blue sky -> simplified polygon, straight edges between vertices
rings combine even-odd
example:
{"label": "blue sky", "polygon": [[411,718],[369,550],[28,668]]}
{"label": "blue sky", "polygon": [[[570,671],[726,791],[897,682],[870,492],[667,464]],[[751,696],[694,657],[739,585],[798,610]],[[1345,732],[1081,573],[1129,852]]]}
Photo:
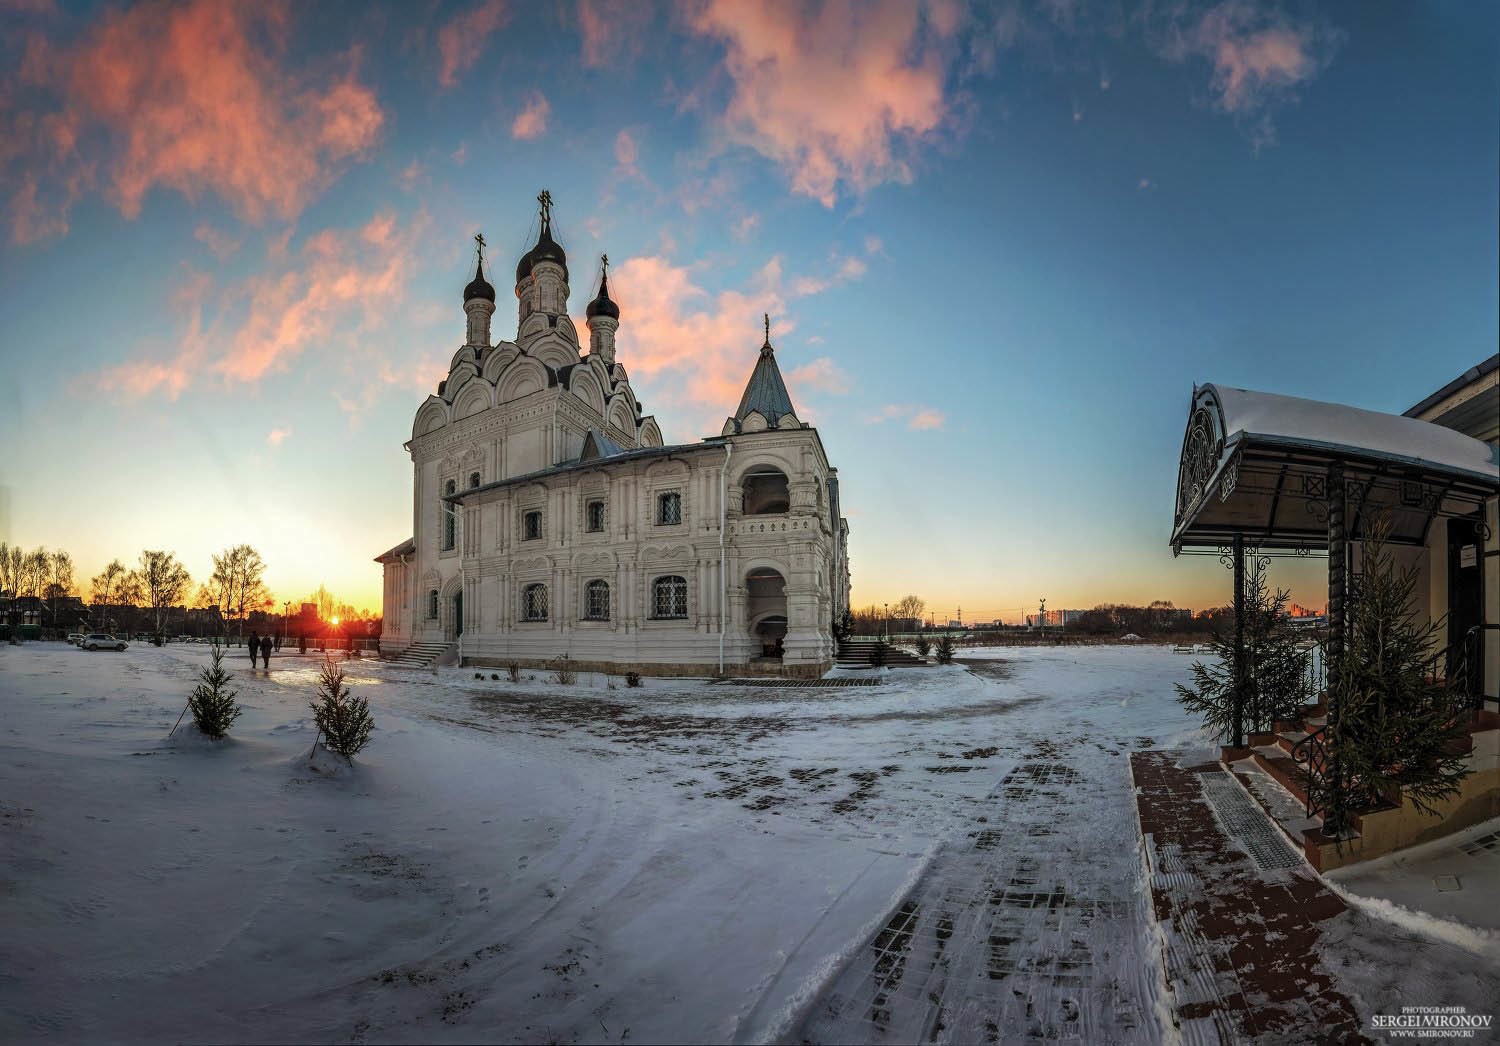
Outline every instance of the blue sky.
{"label": "blue sky", "polygon": [[[753,366],[764,311],[797,407],[817,425],[845,484],[857,604],[922,594],[941,616],[1013,619],[1044,595],[1052,607],[1164,598],[1195,607],[1226,601],[1228,584],[1217,562],[1172,558],[1166,547],[1180,442],[1193,382],[1212,381],[1399,412],[1496,350],[1500,9],[1484,4],[1034,4],[435,4],[237,8],[216,4],[68,5],[0,3],[7,76],[0,91],[4,219],[0,264],[0,407],[10,438],[0,539],[71,549],[84,577],[147,546],[172,548],[200,576],[211,552],[245,541],[263,550],[274,591],[293,599],[323,584],[356,605],[378,604],[377,553],[410,535],[410,419],[464,337],[459,296],[482,228],[502,286],[535,232],[535,193],[550,188],[581,314],[607,250],[622,315],[619,356],[670,442],[716,433]],[[1275,572],[1303,603],[1323,603],[1317,566]],[[495,336],[512,335],[515,315],[502,294]]]}

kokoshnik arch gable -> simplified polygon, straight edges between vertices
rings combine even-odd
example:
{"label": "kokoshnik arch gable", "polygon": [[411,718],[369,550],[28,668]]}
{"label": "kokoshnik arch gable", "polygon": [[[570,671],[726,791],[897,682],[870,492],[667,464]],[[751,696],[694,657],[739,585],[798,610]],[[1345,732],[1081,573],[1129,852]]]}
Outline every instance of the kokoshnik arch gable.
{"label": "kokoshnik arch gable", "polygon": [[718,436],[683,445],[665,445],[655,418],[644,414],[614,347],[621,311],[609,295],[605,257],[598,292],[586,309],[589,344],[585,354],[567,310],[569,276],[565,250],[552,236],[550,195],[543,192],[538,241],[516,266],[518,330],[514,341],[489,342],[496,292],[485,278],[482,236],[474,278],[463,291],[468,334],[437,391],[418,408],[407,449],[413,462],[413,537],[376,558],[384,567],[382,651],[421,662],[443,657],[469,664],[538,663],[566,655],[584,669],[672,674],[725,670],[819,676],[834,658],[833,620],[848,608],[847,522],[840,514],[839,484],[816,429],[797,418],[767,332],[742,399]]}

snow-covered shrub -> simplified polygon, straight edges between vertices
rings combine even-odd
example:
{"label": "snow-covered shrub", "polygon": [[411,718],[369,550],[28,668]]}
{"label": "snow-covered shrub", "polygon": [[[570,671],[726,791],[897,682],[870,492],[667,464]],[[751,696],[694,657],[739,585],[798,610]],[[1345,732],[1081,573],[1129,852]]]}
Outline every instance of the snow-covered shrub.
{"label": "snow-covered shrub", "polygon": [[198,683],[189,701],[189,706],[198,729],[206,736],[215,739],[223,739],[232,724],[242,713],[235,700],[236,692],[227,685],[233,676],[223,665],[223,650],[216,646],[212,651],[210,664],[203,669]]}
{"label": "snow-covered shrub", "polygon": [[947,665],[952,663],[954,658],[954,649],[951,637],[945,633],[940,639],[936,648],[936,659],[939,664]]}
{"label": "snow-covered shrub", "polygon": [[553,660],[554,667],[552,681],[561,685],[570,685],[576,682],[576,673],[567,655],[563,655]]}
{"label": "snow-covered shrub", "polygon": [[316,724],[324,739],[324,747],[330,751],[343,756],[352,766],[352,756],[361,751],[368,743],[374,725],[365,698],[354,697],[345,685],[343,667],[329,656],[325,656],[320,675],[317,700],[310,703]]}
{"label": "snow-covered shrub", "polygon": [[625,680],[628,687],[633,688],[639,688],[642,684],[642,679],[640,673],[631,671],[625,673]]}

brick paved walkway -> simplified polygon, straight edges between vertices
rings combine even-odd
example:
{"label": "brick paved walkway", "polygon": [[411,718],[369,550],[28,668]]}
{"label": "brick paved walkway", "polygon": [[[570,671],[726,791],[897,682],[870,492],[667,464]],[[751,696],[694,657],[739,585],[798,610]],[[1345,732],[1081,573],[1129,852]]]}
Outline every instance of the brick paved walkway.
{"label": "brick paved walkway", "polygon": [[1162,938],[1167,975],[1172,987],[1171,1007],[1188,1043],[1249,1040],[1363,1042],[1361,1018],[1350,1000],[1339,992],[1318,962],[1321,923],[1347,910],[1345,904],[1302,862],[1288,868],[1256,840],[1238,846],[1220,825],[1237,822],[1225,816],[1223,781],[1229,777],[1217,764],[1182,769],[1169,752],[1141,751],[1130,756],[1140,822],[1150,863],[1152,903]]}

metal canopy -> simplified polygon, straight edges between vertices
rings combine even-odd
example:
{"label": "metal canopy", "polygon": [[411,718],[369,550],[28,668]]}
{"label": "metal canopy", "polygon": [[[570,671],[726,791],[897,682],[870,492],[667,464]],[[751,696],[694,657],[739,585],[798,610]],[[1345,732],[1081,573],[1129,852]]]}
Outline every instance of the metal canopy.
{"label": "metal canopy", "polygon": [[1180,464],[1172,543],[1174,554],[1197,549],[1222,549],[1240,534],[1248,545],[1266,549],[1315,550],[1328,546],[1329,466],[1343,466],[1347,537],[1358,541],[1377,516],[1391,523],[1391,544],[1424,545],[1434,518],[1472,515],[1500,490],[1500,451],[1478,440],[1427,422],[1339,405],[1211,385],[1195,388]]}

